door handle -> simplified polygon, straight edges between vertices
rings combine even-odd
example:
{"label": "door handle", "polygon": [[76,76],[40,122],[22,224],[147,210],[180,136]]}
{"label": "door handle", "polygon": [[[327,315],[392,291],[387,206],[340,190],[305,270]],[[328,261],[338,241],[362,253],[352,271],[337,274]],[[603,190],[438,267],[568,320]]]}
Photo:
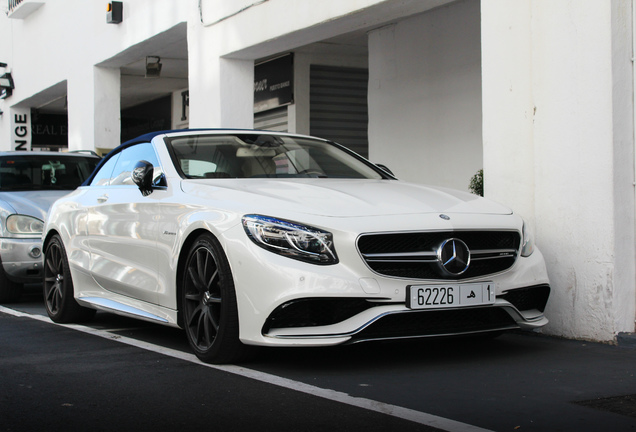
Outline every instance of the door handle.
{"label": "door handle", "polygon": [[97,198],[97,200],[99,203],[103,203],[107,201],[108,199],[108,195],[104,194],[106,195],[103,195]]}

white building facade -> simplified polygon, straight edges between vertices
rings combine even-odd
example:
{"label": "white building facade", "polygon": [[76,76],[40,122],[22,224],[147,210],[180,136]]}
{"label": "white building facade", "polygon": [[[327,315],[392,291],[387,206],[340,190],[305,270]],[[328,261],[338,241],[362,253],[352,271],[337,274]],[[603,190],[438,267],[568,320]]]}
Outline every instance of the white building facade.
{"label": "white building facade", "polygon": [[[120,2],[73,0],[9,0],[0,19],[0,74],[12,80],[0,94],[0,150],[96,150],[102,153],[141,133],[171,128],[264,128],[322,136],[341,142],[378,163],[388,165],[399,179],[466,190],[473,174],[484,168],[485,196],[509,206],[529,220],[548,265],[553,290],[546,314],[551,322],[543,332],[569,337],[612,342],[620,335],[634,333],[636,314],[634,43],[635,7],[633,0],[223,0],[124,0]],[[122,6],[121,23],[116,13]]]}

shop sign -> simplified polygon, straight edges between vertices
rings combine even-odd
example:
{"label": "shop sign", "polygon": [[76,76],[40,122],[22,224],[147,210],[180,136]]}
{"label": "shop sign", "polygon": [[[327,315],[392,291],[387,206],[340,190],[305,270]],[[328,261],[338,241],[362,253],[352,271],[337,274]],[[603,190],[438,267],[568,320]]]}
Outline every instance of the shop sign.
{"label": "shop sign", "polygon": [[32,114],[32,145],[37,146],[45,146],[68,147],[68,117],[65,115],[47,114],[43,114],[33,111]]}
{"label": "shop sign", "polygon": [[181,121],[186,121],[188,120],[189,112],[189,90],[188,90],[181,92],[181,102],[182,100],[181,106],[182,110]]}
{"label": "shop sign", "polygon": [[291,104],[293,103],[293,54],[291,53],[280,57],[260,63],[255,65],[254,76],[254,112],[256,113]]}
{"label": "shop sign", "polygon": [[13,150],[24,150],[31,151],[31,130],[30,109],[25,109],[15,108],[11,110],[11,137]]}
{"label": "shop sign", "polygon": [[124,142],[150,132],[170,129],[172,122],[172,95],[168,95],[155,100],[121,110],[121,141]]}

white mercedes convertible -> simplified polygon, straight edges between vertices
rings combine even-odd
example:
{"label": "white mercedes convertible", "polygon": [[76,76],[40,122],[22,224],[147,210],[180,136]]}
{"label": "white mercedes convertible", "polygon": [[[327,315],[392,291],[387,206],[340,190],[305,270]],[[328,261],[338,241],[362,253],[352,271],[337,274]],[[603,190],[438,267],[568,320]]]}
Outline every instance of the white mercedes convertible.
{"label": "white mercedes convertible", "polygon": [[245,130],[190,130],[152,133],[127,142],[109,154],[83,186],[53,204],[44,229],[45,271],[44,293],[47,312],[54,322],[78,322],[90,319],[98,309],[184,329],[192,349],[202,361],[217,363],[235,362],[242,359],[250,345],[281,346],[324,346],[368,341],[473,334],[493,335],[509,329],[536,329],[547,324],[544,311],[550,291],[544,260],[522,218],[505,207],[469,193],[401,182],[388,172],[334,142],[306,136]]}

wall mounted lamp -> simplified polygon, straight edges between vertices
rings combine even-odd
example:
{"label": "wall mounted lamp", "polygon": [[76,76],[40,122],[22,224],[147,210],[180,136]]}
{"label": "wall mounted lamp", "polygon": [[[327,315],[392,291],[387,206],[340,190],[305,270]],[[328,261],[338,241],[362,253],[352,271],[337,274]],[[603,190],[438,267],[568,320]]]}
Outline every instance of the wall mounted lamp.
{"label": "wall mounted lamp", "polygon": [[157,78],[160,76],[162,65],[160,61],[160,57],[156,56],[146,56],[146,67],[145,78]]}
{"label": "wall mounted lamp", "polygon": [[[13,89],[15,88],[14,83],[12,76],[10,72],[5,72],[0,78],[0,99],[4,99],[12,95]],[[0,68],[6,68],[8,64],[4,63],[0,63]]]}
{"label": "wall mounted lamp", "polygon": [[123,3],[120,1],[113,1],[107,4],[107,23],[118,24],[123,21]]}

